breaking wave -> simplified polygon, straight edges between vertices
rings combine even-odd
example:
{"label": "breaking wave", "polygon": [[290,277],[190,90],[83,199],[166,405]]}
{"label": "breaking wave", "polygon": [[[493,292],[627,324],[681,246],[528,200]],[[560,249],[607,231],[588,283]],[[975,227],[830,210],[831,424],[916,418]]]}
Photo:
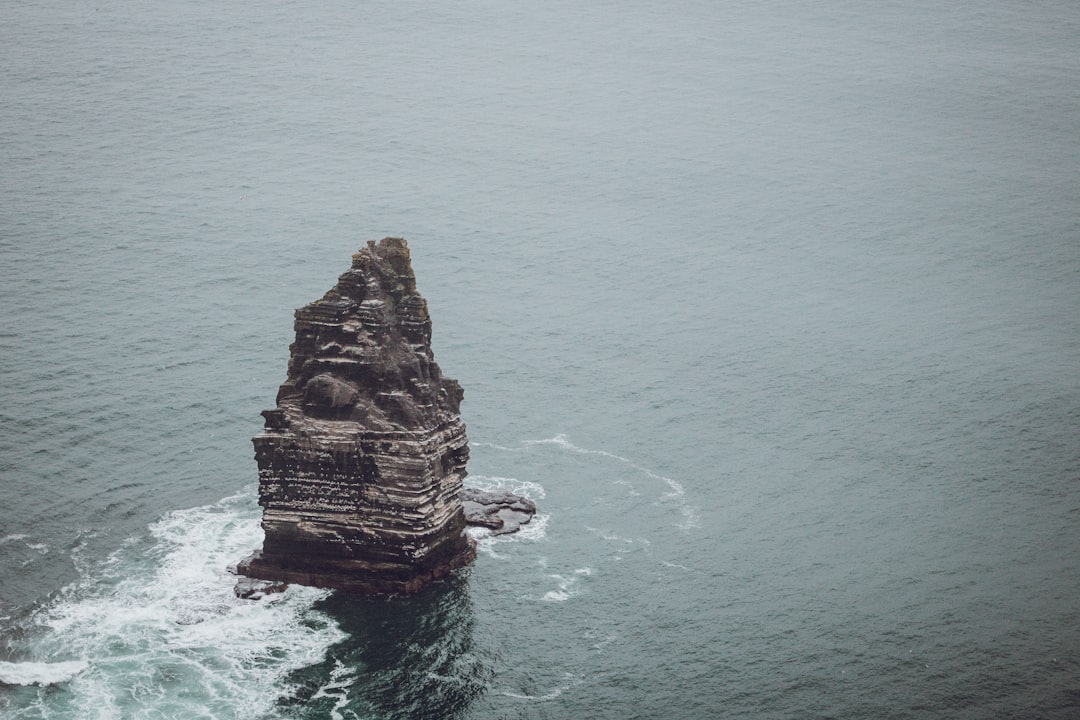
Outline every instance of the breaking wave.
{"label": "breaking wave", "polygon": [[66,682],[86,669],[89,665],[88,661],[78,660],[61,662],[0,662],[0,683],[11,685],[31,685],[46,686]]}
{"label": "breaking wave", "polygon": [[21,694],[0,704],[6,718],[37,718],[47,711],[50,718],[112,718],[211,717],[264,718],[278,700],[290,694],[289,674],[323,660],[328,649],[345,637],[333,621],[312,606],[328,592],[299,586],[258,602],[238,599],[232,590],[236,580],[227,567],[262,543],[257,510],[250,492],[207,506],[169,513],[149,527],[149,538],[133,538],[84,579],[64,589],[55,600],[32,615],[25,648],[13,648],[34,659],[30,662],[0,663],[0,680],[8,684],[45,686],[64,683],[65,697]]}
{"label": "breaking wave", "polygon": [[[541,542],[547,538],[546,530],[551,514],[537,512],[529,523],[523,525],[515,532],[502,535],[494,535],[485,527],[469,527],[467,533],[478,542],[478,550],[483,554],[494,557],[502,557],[494,548],[501,543],[525,542]],[[547,496],[544,487],[538,483],[519,480],[515,478],[480,475],[470,475],[466,484],[484,491],[505,490],[528,498],[538,504]]]}
{"label": "breaking wave", "polygon": [[559,697],[565,692],[579,685],[583,682],[583,678],[579,676],[569,673],[565,673],[563,682],[549,690],[545,692],[536,694],[519,693],[508,690],[503,690],[498,694],[515,699],[540,702],[550,701]]}
{"label": "breaking wave", "polygon": [[[665,489],[656,500],[657,504],[672,503],[678,508],[679,518],[674,524],[679,530],[688,531],[700,526],[697,508],[688,501],[685,488],[679,481],[656,472],[626,457],[608,451],[584,448],[572,443],[565,434],[558,434],[553,437],[539,440],[526,441],[525,446],[552,446],[568,452],[605,458],[629,467],[648,478],[661,484]],[[630,496],[642,494],[629,480],[619,478],[609,482],[628,486]]]}

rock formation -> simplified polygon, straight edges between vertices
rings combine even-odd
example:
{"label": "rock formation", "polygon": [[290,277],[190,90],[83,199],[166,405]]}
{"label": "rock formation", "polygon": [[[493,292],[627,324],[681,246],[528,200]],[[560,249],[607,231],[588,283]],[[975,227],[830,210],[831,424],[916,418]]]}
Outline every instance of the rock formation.
{"label": "rock formation", "polygon": [[500,535],[516,532],[522,525],[530,522],[536,511],[535,502],[503,489],[488,491],[467,487],[462,489],[460,495],[468,524],[489,529],[491,535]]}
{"label": "rock formation", "polygon": [[408,247],[404,239],[387,238],[353,255],[352,266],[323,298],[297,310],[287,378],[277,394],[277,408],[263,412],[266,428],[253,439],[259,471],[259,502],[263,508],[264,548],[239,564],[239,572],[250,577],[361,592],[411,592],[473,560],[476,545],[465,533],[466,520],[459,494],[469,453],[465,429],[458,410],[464,393],[456,381],[442,376],[431,349],[431,324],[425,300],[417,292]]}

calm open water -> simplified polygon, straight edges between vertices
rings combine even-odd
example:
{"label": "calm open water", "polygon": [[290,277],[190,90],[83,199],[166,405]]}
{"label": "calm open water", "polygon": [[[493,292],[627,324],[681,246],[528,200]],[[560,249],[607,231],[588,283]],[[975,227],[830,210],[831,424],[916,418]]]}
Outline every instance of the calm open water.
{"label": "calm open water", "polygon": [[[744,2],[213,2],[9,0],[0,10],[0,714],[6,718],[342,718],[1076,718],[1080,710],[1080,6],[1071,0]],[[293,310],[329,290],[357,247],[386,235],[405,235],[435,323],[435,355],[465,389],[474,485],[513,487],[537,500],[543,513],[522,536],[482,540],[478,561],[452,581],[412,598],[353,598],[297,587],[267,603],[235,600],[226,568],[261,542],[251,441],[285,374]]]}

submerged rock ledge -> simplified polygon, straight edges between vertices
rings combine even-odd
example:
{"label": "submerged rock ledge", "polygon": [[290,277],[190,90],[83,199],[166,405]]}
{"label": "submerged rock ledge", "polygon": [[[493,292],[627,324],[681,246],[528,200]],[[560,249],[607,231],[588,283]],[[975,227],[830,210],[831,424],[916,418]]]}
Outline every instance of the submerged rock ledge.
{"label": "submerged rock ledge", "polygon": [[464,487],[460,494],[468,524],[489,529],[492,535],[500,535],[515,532],[523,525],[529,523],[537,511],[533,501],[505,490],[484,491],[476,488]]}

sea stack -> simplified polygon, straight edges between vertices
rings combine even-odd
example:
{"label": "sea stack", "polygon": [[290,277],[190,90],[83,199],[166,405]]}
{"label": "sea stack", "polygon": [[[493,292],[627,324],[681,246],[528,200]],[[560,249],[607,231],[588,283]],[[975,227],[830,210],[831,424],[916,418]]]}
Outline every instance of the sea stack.
{"label": "sea stack", "polygon": [[468,563],[476,556],[475,543],[465,533],[466,521],[460,496],[469,452],[465,428],[458,411],[464,394],[458,382],[443,376],[431,350],[431,323],[425,299],[417,292],[407,242],[400,238],[386,238],[352,255],[352,266],[323,298],[297,310],[287,379],[278,391],[276,408],[264,411],[265,429],[253,438],[265,535],[263,548],[239,564],[239,573],[255,578],[367,593],[410,593]]}

